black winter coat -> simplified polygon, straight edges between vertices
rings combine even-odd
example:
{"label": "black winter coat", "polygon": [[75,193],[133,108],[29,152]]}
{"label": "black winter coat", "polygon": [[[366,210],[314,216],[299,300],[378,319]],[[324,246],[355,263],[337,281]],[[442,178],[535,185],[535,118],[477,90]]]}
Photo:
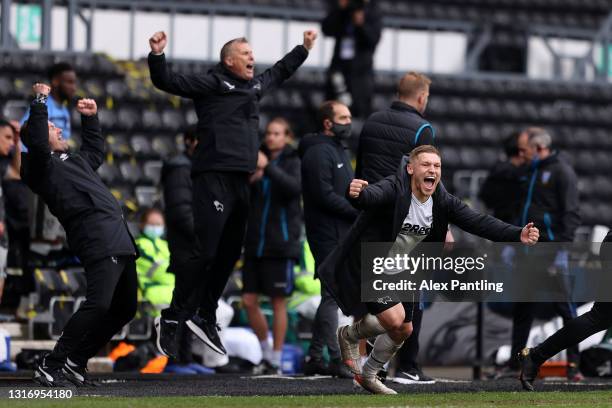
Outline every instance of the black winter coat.
{"label": "black winter coat", "polygon": [[532,162],[527,179],[525,199],[521,214],[521,222],[533,222],[540,231],[540,241],[572,242],[576,228],[580,225],[579,206],[579,195],[577,185],[577,177],[573,169],[555,153],[544,160],[536,160]]}
{"label": "black winter coat", "polygon": [[[249,257],[263,257],[299,259],[301,252],[300,237],[302,225],[302,217],[300,197],[301,193],[301,171],[300,160],[294,148],[287,146],[282,153],[265,168],[263,179],[253,184],[251,191],[251,202],[245,246],[245,254]],[[264,148],[264,152],[269,157]]]}
{"label": "black winter coat", "polygon": [[[333,295],[344,314],[349,315],[359,310],[361,294],[361,242],[394,242],[410,209],[411,198],[410,178],[406,171],[407,157],[400,165],[397,173],[365,188],[357,200],[351,200],[355,206],[363,210],[340,245],[328,256],[318,270],[320,278]],[[477,213],[457,198],[446,191],[440,183],[433,195],[433,224],[430,234],[425,238],[424,242],[445,242],[449,222],[468,232],[494,241],[509,242],[520,241],[521,228],[507,224],[489,215]]]}
{"label": "black winter coat", "polygon": [[190,256],[195,242],[194,219],[192,205],[192,188],[191,171],[192,165],[191,158],[185,154],[180,154],[165,162],[162,168],[161,178],[165,207],[166,231],[170,254],[170,263],[168,270],[172,272],[177,272]]}
{"label": "black winter coat", "polygon": [[490,172],[483,184],[479,193],[479,197],[489,209],[493,210],[493,215],[503,221],[516,225],[519,221],[519,214],[522,202],[521,178],[525,176],[525,170],[524,166],[517,167],[508,161],[503,161],[497,163]]}
{"label": "black winter coat", "polygon": [[344,146],[334,137],[321,134],[304,135],[299,147],[299,152],[302,162],[301,172],[304,207],[304,217],[307,237],[311,245],[336,245],[347,232],[358,213],[345,196],[346,191],[354,176],[350,161]]}
{"label": "black winter coat", "polygon": [[301,45],[295,48],[272,67],[248,81],[238,78],[220,63],[205,75],[186,75],[171,73],[168,69],[164,55],[149,54],[148,61],[152,82],[159,89],[180,96],[193,99],[198,120],[197,129],[199,141],[193,160],[193,174],[209,171],[226,171],[253,172],[256,166],[259,144],[259,102],[264,95],[279,86],[295,72],[308,56],[308,50]]}
{"label": "black winter coat", "polygon": [[422,145],[434,145],[435,131],[429,122],[414,108],[400,101],[395,101],[389,108],[373,114],[366,121],[360,135],[357,157],[356,177],[374,183],[386,177],[395,173],[403,156],[408,154],[416,147]]}
{"label": "black winter coat", "polygon": [[31,105],[31,113],[27,123],[28,129],[25,142],[29,153],[22,153],[22,161],[21,176],[25,183],[44,200],[50,211],[60,222],[66,231],[68,245],[85,265],[110,256],[137,255],[137,250],[131,235],[124,220],[120,205],[104,184],[96,172],[104,159],[104,141],[97,116],[82,116],[82,146],[78,153],[67,152],[63,153],[50,151],[48,139],[48,113],[46,104],[34,101]]}

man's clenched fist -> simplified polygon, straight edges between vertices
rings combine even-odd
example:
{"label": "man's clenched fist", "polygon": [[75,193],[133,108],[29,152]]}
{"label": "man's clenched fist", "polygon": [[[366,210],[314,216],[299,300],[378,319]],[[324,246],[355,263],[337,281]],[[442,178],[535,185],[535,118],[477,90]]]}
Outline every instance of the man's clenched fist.
{"label": "man's clenched fist", "polygon": [[95,115],[97,112],[97,105],[94,99],[80,99],[77,103],[77,111],[81,113],[82,115],[89,116]]}
{"label": "man's clenched fist", "polygon": [[304,32],[304,38],[303,45],[306,49],[310,51],[312,49],[317,38],[317,32],[313,30],[308,30]]}
{"label": "man's clenched fist", "polygon": [[538,242],[539,238],[539,230],[535,227],[533,222],[530,222],[522,229],[520,239],[522,243],[529,246],[534,245]]}
{"label": "man's clenched fist", "polygon": [[47,96],[49,95],[51,88],[47,85],[43,83],[35,83],[32,88],[35,95],[41,94]]}
{"label": "man's clenched fist", "polygon": [[154,54],[159,54],[163,53],[165,48],[167,44],[167,37],[165,32],[160,31],[153,34],[149,39],[149,43],[151,50]]}
{"label": "man's clenched fist", "polygon": [[368,186],[368,182],[364,180],[357,179],[353,179],[350,184],[349,189],[349,196],[352,198],[358,198],[361,192]]}

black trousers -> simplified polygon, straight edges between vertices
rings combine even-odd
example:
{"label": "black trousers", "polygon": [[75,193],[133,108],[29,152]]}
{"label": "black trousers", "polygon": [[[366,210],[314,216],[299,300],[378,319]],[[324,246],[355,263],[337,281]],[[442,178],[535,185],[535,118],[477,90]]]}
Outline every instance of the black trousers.
{"label": "black trousers", "polygon": [[69,320],[64,328],[63,332],[52,352],[46,359],[49,364],[63,365],[67,358],[81,366],[86,366],[88,360],[96,354],[121,328],[132,320],[137,310],[137,291],[138,285],[134,256],[119,256],[106,258],[84,267],[87,281],[86,299]]}
{"label": "black trousers", "polygon": [[[322,359],[324,347],[327,346],[328,352],[331,360],[337,360],[341,359],[339,347],[336,336],[336,331],[338,327],[338,306],[321,281],[322,285],[321,292],[321,302],[318,307],[313,324],[312,331],[312,340],[309,348],[308,355],[314,359]],[[321,243],[309,241],[310,246],[315,262],[317,268],[333,250],[337,244],[333,242]]]}
{"label": "black trousers", "polygon": [[[516,357],[521,350],[526,346],[534,318],[535,312],[538,307],[542,307],[542,303],[514,303],[513,315],[512,347],[510,365],[516,367],[518,363]],[[575,307],[570,302],[556,302],[551,304],[553,305],[558,315],[563,319],[564,325],[568,324],[576,315]],[[578,364],[579,360],[579,353],[577,344],[567,349],[568,361]]]}
{"label": "black trousers", "polygon": [[196,240],[192,254],[188,262],[184,273],[177,275],[171,306],[161,312],[164,318],[172,318],[187,319],[193,315],[198,307],[200,315],[210,321],[214,321],[218,301],[221,296],[230,275],[240,256],[247,223],[250,197],[248,174],[244,173],[218,172],[208,172],[197,175],[193,180],[193,209]]}
{"label": "black trousers", "polygon": [[534,357],[539,364],[552,357],[561,351],[577,345],[582,341],[592,335],[600,331],[608,329],[612,326],[612,303],[600,302],[596,302],[590,311],[568,322],[559,330],[534,349]]}

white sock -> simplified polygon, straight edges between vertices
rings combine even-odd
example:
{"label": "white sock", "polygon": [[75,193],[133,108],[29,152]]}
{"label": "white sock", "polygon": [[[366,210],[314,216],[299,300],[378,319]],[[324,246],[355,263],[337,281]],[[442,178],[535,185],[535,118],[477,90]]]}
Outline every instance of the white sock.
{"label": "white sock", "polygon": [[270,362],[273,366],[277,367],[281,367],[282,354],[282,350],[273,350],[272,355]]}
{"label": "white sock", "polygon": [[348,339],[355,342],[359,340],[368,338],[373,337],[386,332],[386,330],[380,323],[376,316],[370,314],[366,314],[361,320],[350,325],[346,331]]}
{"label": "white sock", "polygon": [[260,344],[262,352],[262,359],[270,362],[272,358],[272,349],[268,340],[269,339],[264,339],[266,340],[260,341]]}
{"label": "white sock", "polygon": [[371,353],[362,370],[363,376],[368,377],[375,376],[392,358],[401,347],[403,343],[397,343],[386,333],[378,336],[375,342]]}

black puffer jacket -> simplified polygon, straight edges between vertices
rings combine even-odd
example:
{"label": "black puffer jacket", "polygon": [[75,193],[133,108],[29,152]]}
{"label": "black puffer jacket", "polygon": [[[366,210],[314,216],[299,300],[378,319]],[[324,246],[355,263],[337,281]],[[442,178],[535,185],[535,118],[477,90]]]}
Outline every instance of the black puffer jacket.
{"label": "black puffer jacket", "polygon": [[386,177],[395,173],[403,156],[408,154],[416,147],[420,145],[433,145],[435,137],[434,128],[415,108],[396,100],[389,108],[371,115],[365,123],[360,135],[357,159],[356,177],[374,183]]}
{"label": "black puffer jacket", "polygon": [[[410,209],[411,197],[410,177],[405,170],[408,158],[404,158],[398,169],[397,173],[365,188],[357,200],[351,200],[355,206],[363,210],[340,245],[329,255],[317,271],[322,281],[331,292],[344,314],[349,315],[359,309],[361,296],[361,250],[363,242],[394,242]],[[507,224],[491,216],[474,211],[459,199],[448,193],[440,182],[433,196],[433,223],[430,234],[425,238],[425,242],[445,242],[449,222],[468,232],[494,241],[507,242],[520,242],[521,228]]]}
{"label": "black puffer jacket", "polygon": [[198,118],[197,131],[199,142],[193,161],[193,174],[209,171],[253,172],[256,166],[259,144],[259,102],[264,95],[280,85],[292,75],[307,58],[308,52],[304,46],[298,45],[272,67],[248,81],[238,78],[220,63],[205,75],[184,75],[172,73],[168,70],[164,55],[149,54],[148,61],[152,82],[159,89],[177,95],[193,99]]}
{"label": "black puffer jacket", "polygon": [[350,227],[358,212],[345,197],[345,193],[354,176],[349,158],[344,147],[336,138],[322,134],[305,135],[299,146],[299,152],[302,162],[302,182],[305,226],[308,240],[323,245],[330,243],[335,245]]}
{"label": "black puffer jacket", "polygon": [[185,154],[180,154],[165,162],[162,169],[161,179],[164,197],[167,238],[170,251],[170,264],[168,270],[175,273],[183,265],[189,257],[195,240],[193,211],[192,206],[192,188],[191,171],[192,165],[191,158]]}
{"label": "black puffer jacket", "polygon": [[[275,160],[271,160],[265,169],[263,179],[253,184],[251,191],[251,204],[245,246],[245,254],[249,257],[300,258],[300,238],[302,223],[301,205],[300,201],[301,187],[300,160],[294,148],[287,146]],[[269,159],[269,153],[264,150]]]}

